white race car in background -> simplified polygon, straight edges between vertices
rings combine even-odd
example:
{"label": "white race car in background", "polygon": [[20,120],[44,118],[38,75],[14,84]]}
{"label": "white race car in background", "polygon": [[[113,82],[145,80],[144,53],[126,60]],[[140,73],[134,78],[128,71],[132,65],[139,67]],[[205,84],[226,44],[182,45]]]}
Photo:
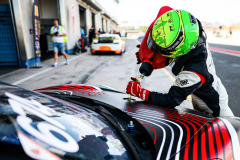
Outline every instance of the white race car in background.
{"label": "white race car in background", "polygon": [[92,54],[112,53],[120,55],[124,52],[125,52],[125,43],[118,34],[101,34],[100,33],[99,38],[93,40],[92,47]]}

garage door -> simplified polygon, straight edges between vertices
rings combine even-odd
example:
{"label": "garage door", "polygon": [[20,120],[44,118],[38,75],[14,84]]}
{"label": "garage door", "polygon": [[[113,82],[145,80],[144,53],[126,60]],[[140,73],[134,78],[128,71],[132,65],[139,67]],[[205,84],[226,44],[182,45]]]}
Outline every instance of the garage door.
{"label": "garage door", "polygon": [[17,51],[15,41],[13,26],[10,10],[10,6],[7,4],[0,4],[0,65],[3,66],[17,66],[19,65],[18,60]]}

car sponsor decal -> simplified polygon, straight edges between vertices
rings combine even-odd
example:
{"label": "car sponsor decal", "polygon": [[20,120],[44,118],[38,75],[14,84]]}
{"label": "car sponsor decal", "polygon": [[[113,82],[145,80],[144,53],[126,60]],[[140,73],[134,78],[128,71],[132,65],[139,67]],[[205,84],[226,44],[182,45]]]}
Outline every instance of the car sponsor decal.
{"label": "car sponsor decal", "polygon": [[[168,152],[166,158],[167,159],[169,159],[171,155],[171,152],[173,148],[173,142],[175,137],[177,138],[174,133],[173,128],[172,126],[167,123],[172,123],[172,124],[177,126],[180,132],[178,140],[177,148],[176,152],[179,152],[181,148],[180,149],[183,135],[183,131],[180,125],[172,121],[162,118],[155,117],[152,115],[149,116],[147,115],[142,114],[141,116],[135,113],[126,112],[130,115],[131,115],[136,119],[144,122],[144,121],[148,120],[149,123],[156,124],[152,122],[156,122],[164,125],[168,127],[170,130],[171,135],[172,135],[170,139],[171,139],[170,142]],[[157,158],[158,159],[162,158],[161,157],[161,152],[159,152]],[[163,142],[160,148],[161,148],[165,145],[164,144]],[[166,133],[165,129],[163,127],[162,130]],[[179,159],[179,155],[175,158],[178,159]]]}
{"label": "car sponsor decal", "polygon": [[[79,94],[85,97],[85,96],[91,96],[89,97],[96,96],[103,96],[103,95],[107,96],[108,95],[99,88],[99,87],[88,85],[58,85],[60,86],[55,86],[51,87],[43,88],[35,90],[36,91],[41,91],[41,92],[45,90],[46,91],[53,91],[51,92],[60,94],[63,93],[67,95],[74,95],[79,96]],[[87,95],[86,94],[87,92]]]}
{"label": "car sponsor decal", "polygon": [[60,160],[60,158],[53,154],[43,147],[38,144],[34,141],[23,134],[22,132],[18,131],[17,133],[20,141],[26,154],[31,157],[35,159],[46,159],[47,156],[49,158],[47,159],[56,160]]}
{"label": "car sponsor decal", "polygon": [[[131,104],[122,109],[129,115],[130,115],[141,123],[148,129],[150,125],[155,130],[150,132],[153,136],[155,146],[158,152],[157,160],[173,159],[177,160],[182,159],[195,159],[193,160],[210,159],[218,158],[225,159],[239,159],[240,152],[236,150],[240,150],[239,145],[239,141],[236,132],[230,123],[226,119],[222,118],[213,118],[201,117],[201,116],[188,113],[182,113],[176,110],[161,108],[152,106],[138,105]],[[157,134],[156,136],[155,131]]]}
{"label": "car sponsor decal", "polygon": [[[71,152],[73,153],[78,151],[79,147],[77,143],[68,133],[64,131],[66,127],[56,120],[52,118],[51,117],[55,111],[55,110],[43,105],[40,103],[32,99],[30,100],[25,99],[10,93],[6,92],[5,93],[6,96],[9,97],[8,101],[14,112],[18,114],[17,118],[16,119],[17,124],[25,131],[27,132],[34,137],[51,146],[66,152]],[[28,113],[32,114],[46,121],[37,122],[37,129],[30,124],[34,121],[26,114],[25,110]],[[52,132],[54,132],[62,136],[65,140],[61,140],[52,134]],[[33,155],[28,152],[29,151],[24,151],[31,157]],[[28,150],[28,148],[24,146],[26,146],[27,145],[21,145],[25,148],[24,149]],[[26,138],[22,138],[23,141]],[[23,142],[23,144],[25,143],[27,142]]]}
{"label": "car sponsor decal", "polygon": [[146,90],[144,88],[143,93],[143,100],[146,100]]}
{"label": "car sponsor decal", "polygon": [[[229,132],[231,139],[232,144],[233,156],[235,160],[236,160],[240,159],[240,146],[239,141],[238,134],[229,121],[223,118],[219,118],[225,125],[227,129]],[[224,138],[226,138],[225,136]]]}

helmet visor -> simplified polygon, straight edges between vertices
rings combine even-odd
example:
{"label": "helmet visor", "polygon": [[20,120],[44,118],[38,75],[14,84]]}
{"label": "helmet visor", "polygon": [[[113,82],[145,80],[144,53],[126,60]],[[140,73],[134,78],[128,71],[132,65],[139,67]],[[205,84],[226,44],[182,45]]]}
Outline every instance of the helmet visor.
{"label": "helmet visor", "polygon": [[171,49],[172,50],[166,49],[165,49],[157,45],[154,41],[152,37],[152,28],[151,31],[149,33],[147,41],[148,48],[153,52],[156,53],[158,53],[164,56],[171,55],[171,54],[170,52],[175,50]]}
{"label": "helmet visor", "polygon": [[181,30],[179,35],[180,36],[178,36],[176,41],[169,47],[167,48],[163,48],[156,44],[152,37],[152,28],[151,31],[150,31],[148,36],[147,43],[148,47],[152,52],[161,54],[161,55],[172,58],[178,57],[174,55],[175,48],[181,43],[183,39],[182,35],[183,35],[182,31]]}

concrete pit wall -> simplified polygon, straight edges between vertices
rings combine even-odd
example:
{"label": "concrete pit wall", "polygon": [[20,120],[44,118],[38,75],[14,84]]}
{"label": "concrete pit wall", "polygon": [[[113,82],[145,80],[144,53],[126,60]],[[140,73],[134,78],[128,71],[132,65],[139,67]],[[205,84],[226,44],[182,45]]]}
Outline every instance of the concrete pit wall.
{"label": "concrete pit wall", "polygon": [[[80,22],[79,7],[79,3],[75,0],[59,0],[60,9],[62,26],[64,27],[67,33],[68,41],[66,44],[66,51],[68,54],[73,52],[73,47],[80,37]],[[73,6],[73,10],[72,8]]]}
{"label": "concrete pit wall", "polygon": [[14,14],[17,32],[18,38],[19,43],[20,57],[22,64],[23,67],[25,67],[29,65],[28,62],[28,60],[32,59],[35,57],[33,43],[33,35],[29,33],[31,32],[28,30],[33,28],[32,21],[32,1],[28,0],[12,0],[13,4]]}

